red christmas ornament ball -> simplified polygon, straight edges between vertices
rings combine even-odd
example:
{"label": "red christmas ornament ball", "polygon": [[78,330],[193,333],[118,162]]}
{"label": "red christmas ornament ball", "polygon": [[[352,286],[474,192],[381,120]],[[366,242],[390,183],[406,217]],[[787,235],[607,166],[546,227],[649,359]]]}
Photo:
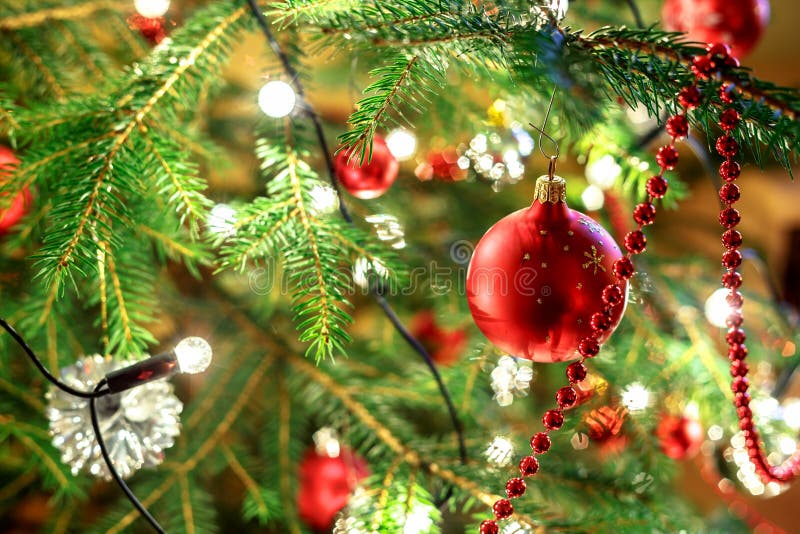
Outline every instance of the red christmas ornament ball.
{"label": "red christmas ornament ball", "polygon": [[162,17],[145,17],[138,14],[133,14],[127,20],[130,29],[137,30],[144,39],[155,45],[159,44],[166,36],[165,19]]}
{"label": "red christmas ornament ball", "polygon": [[733,57],[742,58],[753,48],[760,38],[769,20],[770,8],[768,0],[665,0],[662,9],[662,21],[666,30],[685,32],[690,40],[708,43],[724,43],[729,44]]}
{"label": "red christmas ornament ball", "polygon": [[432,311],[424,311],[417,314],[413,319],[411,325],[412,334],[421,342],[436,363],[443,365],[451,365],[458,361],[466,345],[467,339],[467,331],[462,328],[447,330],[441,327]]}
{"label": "red christmas ornament ball", "polygon": [[[30,206],[32,198],[27,185],[22,191],[16,195],[7,209],[0,211],[0,235],[8,233],[21,219],[27,212]],[[13,152],[10,148],[4,146],[0,146],[0,184],[8,176],[19,163]]]}
{"label": "red christmas ornament ball", "polygon": [[681,459],[694,454],[698,450],[703,440],[703,430],[701,424],[695,419],[684,416],[664,415],[661,419],[656,429],[656,435],[659,441],[660,447],[664,454],[673,459]]}
{"label": "red christmas ornament ball", "polygon": [[489,229],[475,248],[468,271],[466,284],[468,303],[476,324],[488,339],[500,349],[515,356],[542,362],[556,362],[576,358],[580,341],[596,332],[598,341],[608,338],[620,321],[625,305],[624,299],[614,307],[609,315],[608,328],[601,332],[592,329],[591,316],[603,308],[602,292],[605,287],[616,282],[613,266],[615,261],[622,257],[620,249],[606,230],[584,214],[570,209],[565,202],[565,182],[557,176],[551,180],[543,176],[537,181],[535,199],[531,207],[517,211],[502,219]]}
{"label": "red christmas ornament ball", "polygon": [[399,168],[399,163],[390,151],[384,139],[376,135],[373,142],[371,160],[368,153],[363,165],[358,165],[358,154],[354,155],[351,161],[350,157],[354,150],[341,150],[334,159],[334,168],[337,177],[345,190],[357,198],[368,200],[376,198],[384,194],[391,186],[397,177]]}
{"label": "red christmas ornament ball", "polygon": [[370,473],[365,460],[346,448],[342,448],[338,457],[331,457],[319,454],[313,449],[307,450],[299,465],[299,489],[297,499],[298,514],[305,524],[317,531],[330,531],[336,515],[347,503],[351,493],[359,481]]}

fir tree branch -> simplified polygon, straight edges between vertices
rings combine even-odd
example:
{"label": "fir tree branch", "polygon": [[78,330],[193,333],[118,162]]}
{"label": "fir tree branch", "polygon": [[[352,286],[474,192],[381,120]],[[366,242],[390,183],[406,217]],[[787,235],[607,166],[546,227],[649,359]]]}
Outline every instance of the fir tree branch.
{"label": "fir tree branch", "polygon": [[0,489],[0,503],[4,502],[17,496],[25,488],[35,481],[37,475],[32,471],[26,471],[12,480]]}
{"label": "fir tree branch", "polygon": [[39,26],[50,21],[59,20],[84,20],[100,11],[124,11],[130,9],[130,2],[123,0],[99,0],[86,2],[80,4],[46,8],[39,10],[0,17],[0,30],[17,30]]}
{"label": "fir tree branch", "polygon": [[186,534],[195,534],[195,530],[194,517],[192,508],[189,483],[185,473],[180,473],[178,477],[180,488],[181,502],[181,506],[186,532]]}
{"label": "fir tree branch", "polygon": [[268,515],[269,510],[265,501],[262,496],[258,485],[248,473],[236,457],[236,456],[226,443],[221,443],[220,448],[228,464],[232,471],[237,477],[255,502],[258,508],[260,517],[264,517]]}
{"label": "fir tree branch", "polygon": [[54,74],[46,64],[39,54],[38,54],[22,39],[16,33],[10,33],[9,36],[19,50],[27,57],[37,70],[57,101],[64,101],[66,97],[66,92],[56,78]]}
{"label": "fir tree branch", "polygon": [[278,384],[278,392],[279,426],[278,430],[279,438],[279,464],[280,492],[283,503],[284,514],[291,534],[300,534],[302,530],[297,521],[294,503],[294,494],[291,483],[293,471],[289,451],[291,415],[291,398],[286,383],[285,374],[279,373],[277,378]]}
{"label": "fir tree branch", "polygon": [[106,257],[108,272],[112,282],[113,291],[116,298],[116,307],[120,317],[124,338],[127,343],[133,343],[133,338],[131,320],[128,313],[126,301],[122,291],[122,285],[118,276],[115,263],[112,254]]}

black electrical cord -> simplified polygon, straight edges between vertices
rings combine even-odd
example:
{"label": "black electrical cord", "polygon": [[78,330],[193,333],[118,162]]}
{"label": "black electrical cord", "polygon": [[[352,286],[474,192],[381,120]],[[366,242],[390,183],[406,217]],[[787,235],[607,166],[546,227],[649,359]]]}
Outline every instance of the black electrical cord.
{"label": "black electrical cord", "polygon": [[42,362],[36,355],[32,349],[16,331],[13,327],[8,324],[4,319],[0,318],[0,326],[7,331],[14,340],[24,351],[33,363],[46,379],[63,391],[73,396],[81,398],[90,399],[106,395],[108,391],[98,392],[88,392],[77,390],[62,382],[49,372]]}
{"label": "black electrical cord", "polygon": [[159,534],[165,534],[165,530],[160,525],[133,493],[124,481],[115,468],[110,457],[102,435],[97,414],[96,401],[97,397],[107,394],[108,390],[101,389],[106,386],[106,380],[104,377],[97,385],[94,390],[95,396],[91,397],[89,401],[90,414],[92,426],[103,458],[112,476],[131,503]]}

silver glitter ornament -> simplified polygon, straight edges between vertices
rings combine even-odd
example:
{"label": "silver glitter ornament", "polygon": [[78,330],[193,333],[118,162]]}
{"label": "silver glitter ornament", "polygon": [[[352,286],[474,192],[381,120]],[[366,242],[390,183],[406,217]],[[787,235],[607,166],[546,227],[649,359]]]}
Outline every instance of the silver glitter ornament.
{"label": "silver glitter ornament", "polygon": [[[162,380],[156,380],[118,394],[107,395],[96,400],[99,424],[110,456],[119,474],[125,479],[142,467],[154,467],[163,462],[164,450],[174,445],[174,438],[180,434],[180,415],[184,404],[174,395],[172,383]],[[82,470],[110,481],[111,476],[103,459],[92,428],[88,400],[74,397],[54,387],[47,393],[48,405],[46,411],[54,444],[62,453],[61,460],[70,467],[75,476]],[[133,361],[108,360],[95,354],[61,370],[61,380],[77,390],[92,391],[98,382],[109,372],[130,365]]]}

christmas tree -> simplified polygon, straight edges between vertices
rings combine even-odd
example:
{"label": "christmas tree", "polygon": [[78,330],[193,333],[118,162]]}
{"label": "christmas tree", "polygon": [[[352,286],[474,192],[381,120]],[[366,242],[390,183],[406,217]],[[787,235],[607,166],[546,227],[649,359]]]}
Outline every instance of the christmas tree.
{"label": "christmas tree", "polygon": [[[0,352],[0,528],[10,532],[483,532],[789,532],[799,525],[770,510],[770,499],[793,499],[800,398],[795,398],[797,255],[769,214],[798,197],[790,181],[800,139],[800,92],[761,78],[746,66],[770,19],[767,1],[510,1],[259,0],[10,0],[0,6]],[[795,15],[793,4],[773,2],[773,18]],[[779,261],[788,263],[785,285],[772,282]]]}

